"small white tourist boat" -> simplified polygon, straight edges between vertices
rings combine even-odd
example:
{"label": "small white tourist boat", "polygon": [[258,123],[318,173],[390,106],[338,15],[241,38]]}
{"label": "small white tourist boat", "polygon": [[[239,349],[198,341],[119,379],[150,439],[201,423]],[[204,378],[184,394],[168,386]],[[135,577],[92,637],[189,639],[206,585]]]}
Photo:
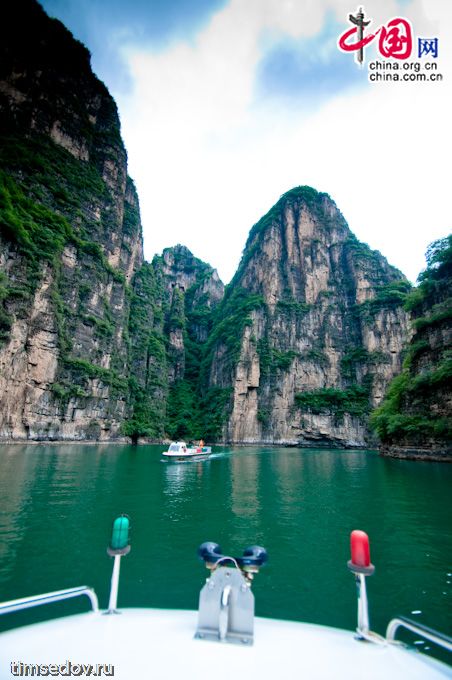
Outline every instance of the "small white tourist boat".
{"label": "small white tourist boat", "polygon": [[352,532],[352,558],[348,564],[356,580],[358,596],[358,626],[355,632],[316,625],[254,617],[254,597],[251,590],[252,579],[267,559],[266,550],[257,546],[247,547],[240,558],[224,555],[216,543],[203,543],[197,551],[211,573],[201,591],[198,611],[147,609],[116,609],[121,557],[131,549],[128,543],[128,517],[122,516],[115,520],[112,539],[108,552],[114,559],[109,605],[107,610],[100,612],[95,592],[87,587],[69,589],[0,604],[2,614],[84,595],[88,596],[93,611],[11,630],[0,635],[0,680],[9,680],[15,676],[113,676],[121,680],[152,678],[156,680],[197,680],[204,676],[222,680],[234,678],[255,678],[267,680],[283,677],[287,680],[439,680],[452,677],[452,668],[396,641],[394,636],[400,627],[408,628],[417,635],[452,651],[452,639],[403,618],[392,619],[383,638],[369,629],[365,580],[374,570],[370,562],[367,536],[362,532]]}
{"label": "small white tourist boat", "polygon": [[201,441],[199,445],[190,446],[183,441],[179,441],[177,442],[172,442],[166,451],[162,454],[166,460],[172,460],[178,462],[188,460],[195,460],[207,457],[212,453],[211,446],[205,446]]}

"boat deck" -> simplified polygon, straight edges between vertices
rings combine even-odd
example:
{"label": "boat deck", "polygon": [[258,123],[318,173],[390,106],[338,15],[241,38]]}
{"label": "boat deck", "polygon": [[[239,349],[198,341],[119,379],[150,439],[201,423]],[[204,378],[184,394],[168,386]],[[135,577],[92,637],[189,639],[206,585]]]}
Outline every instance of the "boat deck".
{"label": "boat deck", "polygon": [[255,618],[254,646],[213,642],[194,639],[198,615],[195,611],[144,609],[125,609],[119,614],[106,615],[102,612],[90,612],[8,631],[0,636],[0,680],[12,678],[10,662],[22,662],[28,664],[93,664],[82,676],[105,676],[104,668],[97,668],[97,664],[114,665],[114,677],[123,680],[146,678],[158,680],[193,680],[206,677],[222,680],[244,677],[266,679],[282,677],[286,680],[343,680],[385,680],[400,679],[421,680],[452,678],[452,668],[413,650],[408,650],[398,645],[378,645],[356,640],[353,632],[309,624]]}

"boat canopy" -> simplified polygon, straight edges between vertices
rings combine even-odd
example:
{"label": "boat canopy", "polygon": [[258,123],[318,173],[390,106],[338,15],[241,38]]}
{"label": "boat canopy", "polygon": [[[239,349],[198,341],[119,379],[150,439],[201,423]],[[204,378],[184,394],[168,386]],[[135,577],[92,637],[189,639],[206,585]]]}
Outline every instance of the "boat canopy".
{"label": "boat canopy", "polygon": [[168,450],[171,452],[178,452],[181,450],[186,449],[186,443],[184,442],[172,442]]}

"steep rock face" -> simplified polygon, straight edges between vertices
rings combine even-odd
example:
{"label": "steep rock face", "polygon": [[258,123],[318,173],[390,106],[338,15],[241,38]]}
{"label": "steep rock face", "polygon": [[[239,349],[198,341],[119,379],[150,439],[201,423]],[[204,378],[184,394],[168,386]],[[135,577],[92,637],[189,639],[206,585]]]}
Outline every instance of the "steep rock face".
{"label": "steep rock face", "polygon": [[452,325],[452,235],[431,244],[427,253],[428,268],[420,275],[420,285],[409,295],[405,306],[412,312],[414,333],[408,346],[402,372],[390,385],[384,402],[372,416],[372,422],[382,441],[381,452],[386,455],[425,460],[452,461]]}
{"label": "steep rock face", "polygon": [[400,369],[401,347],[408,336],[406,312],[400,307],[409,285],[384,258],[356,240],[330,198],[304,186],[287,193],[252,230],[238,272],[225,292],[216,272],[181,246],[168,249],[150,263],[143,263],[138,197],[128,174],[116,107],[103,84],[92,74],[87,50],[57,21],[49,19],[34,0],[20,0],[3,8],[0,29],[0,122],[2,137],[0,151],[0,437],[8,439],[113,439],[123,434],[133,437],[200,437],[241,442],[282,442],[308,444],[364,445],[368,438],[367,415],[382,399],[389,381]]}
{"label": "steep rock face", "polygon": [[159,261],[165,281],[165,286],[168,292],[177,289],[190,294],[187,301],[191,310],[198,306],[203,304],[211,308],[223,298],[224,292],[224,286],[219,277],[217,271],[194,256],[186,246],[179,244],[173,247],[164,249],[161,258],[156,258],[155,262]]}
{"label": "steep rock face", "polygon": [[[174,247],[165,249],[161,257],[154,258],[154,266],[161,269],[161,275],[166,292],[166,302],[168,310],[166,328],[168,339],[171,366],[169,378],[171,383],[184,377],[185,369],[185,352],[184,333],[188,331],[195,342],[204,343],[207,338],[209,324],[205,322],[211,311],[223,297],[224,287],[218,276],[217,272],[209,265],[196,258],[186,247],[179,244]],[[187,318],[189,326],[187,329]]]}
{"label": "steep rock face", "polygon": [[129,342],[128,331],[130,284],[143,259],[138,202],[133,184],[127,176],[126,153],[120,136],[117,109],[105,86],[91,73],[89,53],[58,21],[49,19],[36,2],[25,0],[7,4],[2,10],[0,33],[0,122],[2,133],[0,157],[0,302],[0,437],[16,439],[89,438],[102,439],[118,436],[121,421],[128,413]]}
{"label": "steep rock face", "polygon": [[235,442],[281,442],[308,445],[328,444],[363,445],[368,441],[367,413],[382,400],[388,382],[401,369],[401,350],[408,336],[408,318],[400,305],[410,284],[382,256],[356,240],[332,200],[308,187],[299,187],[284,195],[276,205],[251,231],[238,272],[226,291],[219,315],[219,321],[210,338],[208,384],[223,392],[226,420],[222,430],[223,439]]}
{"label": "steep rock face", "polygon": [[113,439],[119,436],[163,438],[167,432],[184,431],[199,418],[198,380],[203,346],[211,329],[213,311],[224,293],[216,271],[181,246],[167,249],[151,263],[143,262],[141,228],[138,201],[132,181],[127,177],[126,154],[120,135],[116,106],[103,84],[92,74],[88,51],[57,21],[49,19],[34,0],[20,0],[4,7],[0,29],[0,120],[2,136],[0,164],[0,439]]}
{"label": "steep rock face", "polygon": [[214,269],[194,256],[187,248],[179,245],[165,250],[161,256],[155,256],[152,263],[145,263],[134,277],[129,329],[131,341],[131,370],[130,387],[132,415],[123,426],[123,432],[135,439],[141,436],[163,438],[168,434],[174,438],[199,436],[199,398],[198,379],[203,345],[211,327],[212,314],[223,294],[223,285]]}
{"label": "steep rock face", "polygon": [[200,391],[200,374],[205,349],[214,321],[216,311],[224,293],[224,287],[216,271],[209,265],[194,257],[186,247],[178,245],[173,248],[165,249],[161,257],[155,257],[153,263],[165,289],[164,299],[165,315],[164,329],[167,349],[168,381],[168,395],[165,425],[165,431],[173,439],[206,437],[205,421],[206,403],[202,399]]}

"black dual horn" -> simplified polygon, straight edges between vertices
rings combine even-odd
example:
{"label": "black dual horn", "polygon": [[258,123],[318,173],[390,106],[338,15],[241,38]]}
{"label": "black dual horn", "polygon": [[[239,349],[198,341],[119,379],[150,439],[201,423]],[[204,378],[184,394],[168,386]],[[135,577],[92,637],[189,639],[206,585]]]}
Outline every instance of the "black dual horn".
{"label": "black dual horn", "polygon": [[266,549],[260,546],[254,545],[247,547],[243,552],[242,556],[238,557],[234,557],[223,554],[220,545],[214,542],[207,541],[201,544],[198,549],[198,556],[207,564],[215,564],[220,560],[223,562],[236,562],[241,569],[245,569],[249,567],[261,567],[268,561],[268,555]]}

